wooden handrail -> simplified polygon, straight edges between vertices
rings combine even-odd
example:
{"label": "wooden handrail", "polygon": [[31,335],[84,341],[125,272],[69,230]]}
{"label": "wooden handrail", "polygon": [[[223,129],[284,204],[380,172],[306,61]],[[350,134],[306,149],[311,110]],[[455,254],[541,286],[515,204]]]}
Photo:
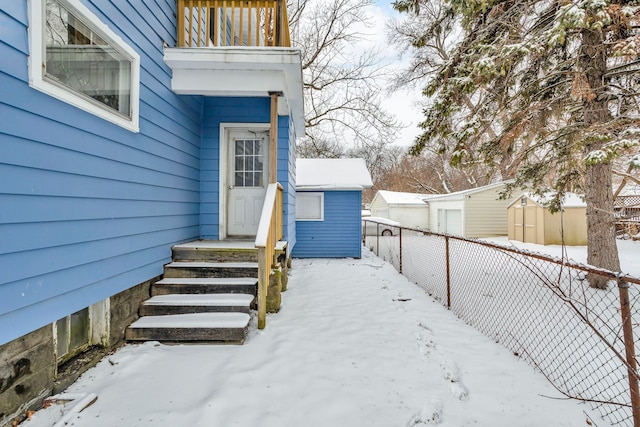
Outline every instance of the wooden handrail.
{"label": "wooden handrail", "polygon": [[285,0],[177,0],[177,47],[241,46],[282,47],[291,47]]}
{"label": "wooden handrail", "polygon": [[266,325],[266,300],[270,276],[272,268],[275,262],[275,246],[278,241],[282,239],[283,233],[282,227],[283,187],[278,183],[268,184],[255,242],[255,246],[258,250],[258,295],[257,299],[258,313],[258,329],[264,329]]}

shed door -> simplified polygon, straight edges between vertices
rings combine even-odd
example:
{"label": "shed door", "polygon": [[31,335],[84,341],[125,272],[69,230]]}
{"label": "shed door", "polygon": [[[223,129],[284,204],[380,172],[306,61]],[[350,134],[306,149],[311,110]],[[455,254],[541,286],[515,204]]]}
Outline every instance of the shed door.
{"label": "shed door", "polygon": [[516,207],[512,209],[514,216],[514,240],[520,241],[524,241],[524,208],[520,207]]}
{"label": "shed door", "polygon": [[439,211],[439,231],[449,234],[458,235],[462,236],[462,211],[458,209],[443,209]]}
{"label": "shed door", "polygon": [[537,240],[537,228],[536,226],[537,220],[536,216],[537,210],[536,206],[525,206],[523,209],[523,229],[524,227],[523,236],[523,242],[534,243],[539,243]]}
{"label": "shed door", "polygon": [[264,201],[268,174],[268,136],[265,132],[258,133],[234,130],[229,132],[228,137],[229,170],[227,202],[228,215],[227,226],[227,236],[232,237],[252,237],[256,234]]}

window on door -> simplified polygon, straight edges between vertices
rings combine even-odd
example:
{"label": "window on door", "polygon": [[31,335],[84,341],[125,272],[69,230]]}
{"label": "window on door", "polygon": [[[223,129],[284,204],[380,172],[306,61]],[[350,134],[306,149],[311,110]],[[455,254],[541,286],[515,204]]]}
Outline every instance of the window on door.
{"label": "window on door", "polygon": [[235,139],[235,153],[234,157],[235,165],[235,181],[234,185],[237,187],[264,187],[263,143],[261,139]]}

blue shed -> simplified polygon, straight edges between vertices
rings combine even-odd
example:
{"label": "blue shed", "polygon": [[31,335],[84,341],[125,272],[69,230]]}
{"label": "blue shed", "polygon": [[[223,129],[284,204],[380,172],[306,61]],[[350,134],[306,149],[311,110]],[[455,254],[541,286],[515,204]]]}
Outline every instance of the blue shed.
{"label": "blue shed", "polygon": [[362,223],[361,219],[362,201],[362,190],[373,185],[364,159],[344,158],[346,159],[298,159],[296,163],[297,178],[296,185],[296,243],[292,256],[300,258],[318,257],[331,258],[352,257],[361,258]]}

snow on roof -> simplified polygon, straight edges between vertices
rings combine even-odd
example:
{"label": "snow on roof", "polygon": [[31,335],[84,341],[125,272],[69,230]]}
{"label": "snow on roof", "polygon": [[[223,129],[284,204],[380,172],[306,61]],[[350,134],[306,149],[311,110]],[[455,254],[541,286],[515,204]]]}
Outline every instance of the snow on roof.
{"label": "snow on roof", "polygon": [[369,188],[373,186],[372,180],[364,159],[358,158],[342,158],[338,159],[296,159],[296,190],[323,189],[356,189]]}
{"label": "snow on roof", "polygon": [[376,195],[382,197],[388,204],[397,205],[424,205],[425,203],[424,199],[428,198],[433,196],[433,194],[427,194],[411,193],[399,192],[384,190],[379,190]]}
{"label": "snow on roof", "polygon": [[401,226],[401,223],[387,218],[374,216],[370,216],[362,219],[364,219],[364,220],[382,224],[394,226],[399,227]]}
{"label": "snow on roof", "polygon": [[455,192],[443,194],[435,194],[429,195],[429,200],[440,200],[444,199],[457,200],[461,200],[465,198],[465,196],[488,190],[497,188],[505,185],[508,182],[498,182],[490,184],[484,186],[472,188]]}
{"label": "snow on roof", "polygon": [[[566,193],[561,205],[562,205],[562,208],[575,208],[586,207],[586,203],[584,200],[584,196],[573,193]],[[519,204],[522,197],[526,197],[538,204],[544,206],[553,197],[553,193],[546,193],[544,196],[536,195],[532,193],[523,193],[520,197],[516,198],[511,204]]]}
{"label": "snow on roof", "polygon": [[[627,183],[623,189],[620,193],[620,196],[635,196],[640,195],[640,185],[638,184],[633,184]],[[637,156],[640,158],[640,155]]]}

